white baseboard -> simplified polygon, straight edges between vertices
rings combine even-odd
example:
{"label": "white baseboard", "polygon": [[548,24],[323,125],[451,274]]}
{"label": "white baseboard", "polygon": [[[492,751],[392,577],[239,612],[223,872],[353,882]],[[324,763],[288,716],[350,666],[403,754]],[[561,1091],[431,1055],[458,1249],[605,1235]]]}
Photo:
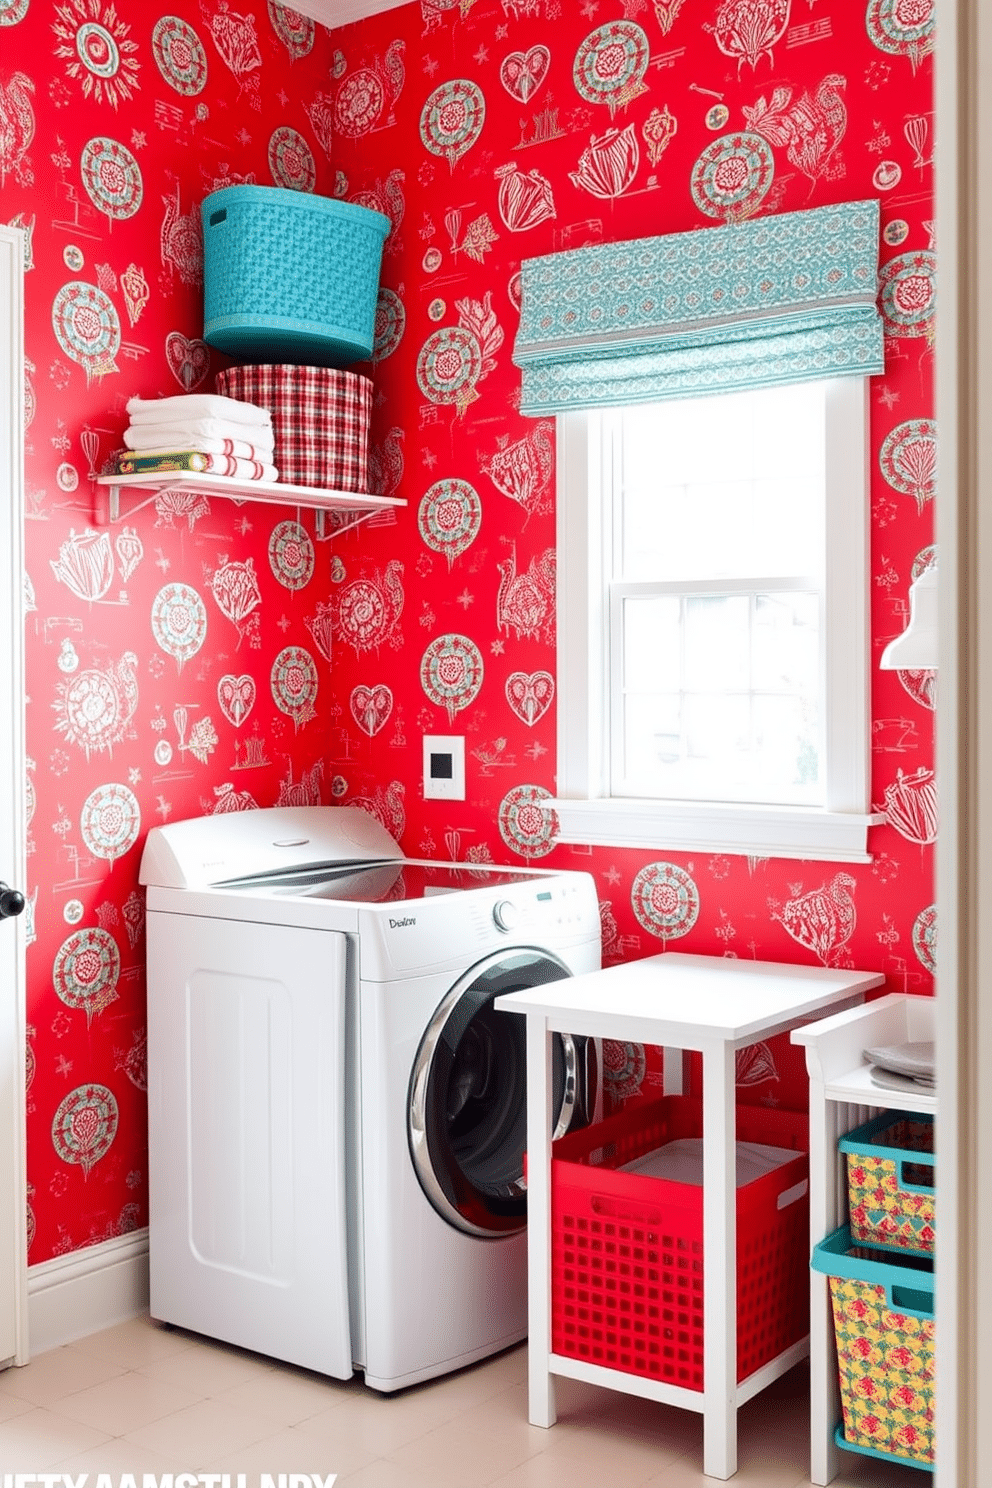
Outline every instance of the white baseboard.
{"label": "white baseboard", "polygon": [[148,1232],[147,1227],[30,1267],[28,1271],[28,1313],[29,1347],[31,1357],[113,1325],[146,1311],[149,1298],[148,1265]]}

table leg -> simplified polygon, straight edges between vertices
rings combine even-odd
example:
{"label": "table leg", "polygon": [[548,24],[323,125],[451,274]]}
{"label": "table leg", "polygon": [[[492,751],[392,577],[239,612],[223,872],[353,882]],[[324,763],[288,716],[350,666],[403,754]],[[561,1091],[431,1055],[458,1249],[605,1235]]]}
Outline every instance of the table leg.
{"label": "table leg", "polygon": [[[839,1137],[867,1119],[873,1109],[826,1099],[822,1081],[810,1076],[810,1212],[811,1248],[847,1219],[846,1167],[836,1148]],[[833,1432],[842,1415],[835,1336],[828,1278],[822,1273],[811,1271],[810,1360],[811,1424],[811,1483],[827,1486],[840,1472],[841,1460]]]}
{"label": "table leg", "polygon": [[[810,1276],[811,1303],[810,1320],[811,1482],[820,1485],[829,1484],[838,1471],[838,1454],[833,1438],[833,1429],[837,1419],[835,1365],[832,1360],[833,1334],[827,1277],[812,1270]],[[811,1078],[809,1100],[810,1128],[810,1248],[836,1227],[838,1206],[836,1200],[836,1106],[825,1100],[822,1082]]]}
{"label": "table leg", "polygon": [[665,1095],[682,1095],[684,1091],[684,1052],[680,1049],[666,1046],[663,1050],[663,1091]]}
{"label": "table leg", "polygon": [[526,1015],[527,1054],[528,1251],[529,1419],[534,1426],[551,1427],[556,1421],[555,1381],[549,1370],[549,1357],[551,1350],[551,1254],[550,1135],[552,1128],[552,1035],[548,1032],[543,1017],[536,1013]]}
{"label": "table leg", "polygon": [[736,1177],[735,1050],[722,1040],[703,1049],[703,1198],[704,1306],[704,1474],[725,1481],[737,1471],[737,1358],[736,1237]]}

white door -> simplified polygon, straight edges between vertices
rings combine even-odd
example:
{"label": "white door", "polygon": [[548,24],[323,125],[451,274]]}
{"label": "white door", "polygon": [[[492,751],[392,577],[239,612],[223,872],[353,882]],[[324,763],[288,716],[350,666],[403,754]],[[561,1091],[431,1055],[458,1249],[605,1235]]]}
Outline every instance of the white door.
{"label": "white door", "polygon": [[24,1139],[25,1104],[24,1097],[24,917],[16,915],[17,899],[7,889],[22,891],[25,883],[24,829],[23,664],[23,237],[20,230],[0,225],[0,1365],[26,1361],[27,1347]]}

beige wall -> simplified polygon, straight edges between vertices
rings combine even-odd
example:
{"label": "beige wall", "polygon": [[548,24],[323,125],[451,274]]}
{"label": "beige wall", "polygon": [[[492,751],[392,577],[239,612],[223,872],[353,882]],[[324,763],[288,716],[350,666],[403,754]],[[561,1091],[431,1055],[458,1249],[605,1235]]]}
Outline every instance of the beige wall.
{"label": "beige wall", "polygon": [[941,445],[938,520],[943,606],[938,741],[942,826],[938,857],[938,899],[942,921],[939,961],[939,1086],[954,1097],[943,1099],[938,1129],[938,1174],[942,1213],[938,1256],[938,1481],[941,1488],[979,1488],[987,1479],[992,1443],[992,1282],[986,1257],[992,1234],[992,1187],[988,1180],[992,1155],[992,1005],[987,990],[992,969],[992,610],[992,500],[992,310],[988,292],[988,246],[992,212],[992,10],[985,0],[939,0],[937,61],[939,313],[938,324],[938,417]]}

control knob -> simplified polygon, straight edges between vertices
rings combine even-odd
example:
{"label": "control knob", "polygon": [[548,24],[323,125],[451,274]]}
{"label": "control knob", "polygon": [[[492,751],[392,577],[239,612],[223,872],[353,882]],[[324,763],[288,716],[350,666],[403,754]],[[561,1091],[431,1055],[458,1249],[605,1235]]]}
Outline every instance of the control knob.
{"label": "control knob", "polygon": [[494,922],[500,930],[509,931],[515,928],[519,922],[520,914],[518,906],[513,901],[505,900],[495,904],[492,913]]}
{"label": "control knob", "polygon": [[5,883],[0,880],[0,918],[16,917],[22,913],[25,907],[25,897],[20,891],[11,888]]}

